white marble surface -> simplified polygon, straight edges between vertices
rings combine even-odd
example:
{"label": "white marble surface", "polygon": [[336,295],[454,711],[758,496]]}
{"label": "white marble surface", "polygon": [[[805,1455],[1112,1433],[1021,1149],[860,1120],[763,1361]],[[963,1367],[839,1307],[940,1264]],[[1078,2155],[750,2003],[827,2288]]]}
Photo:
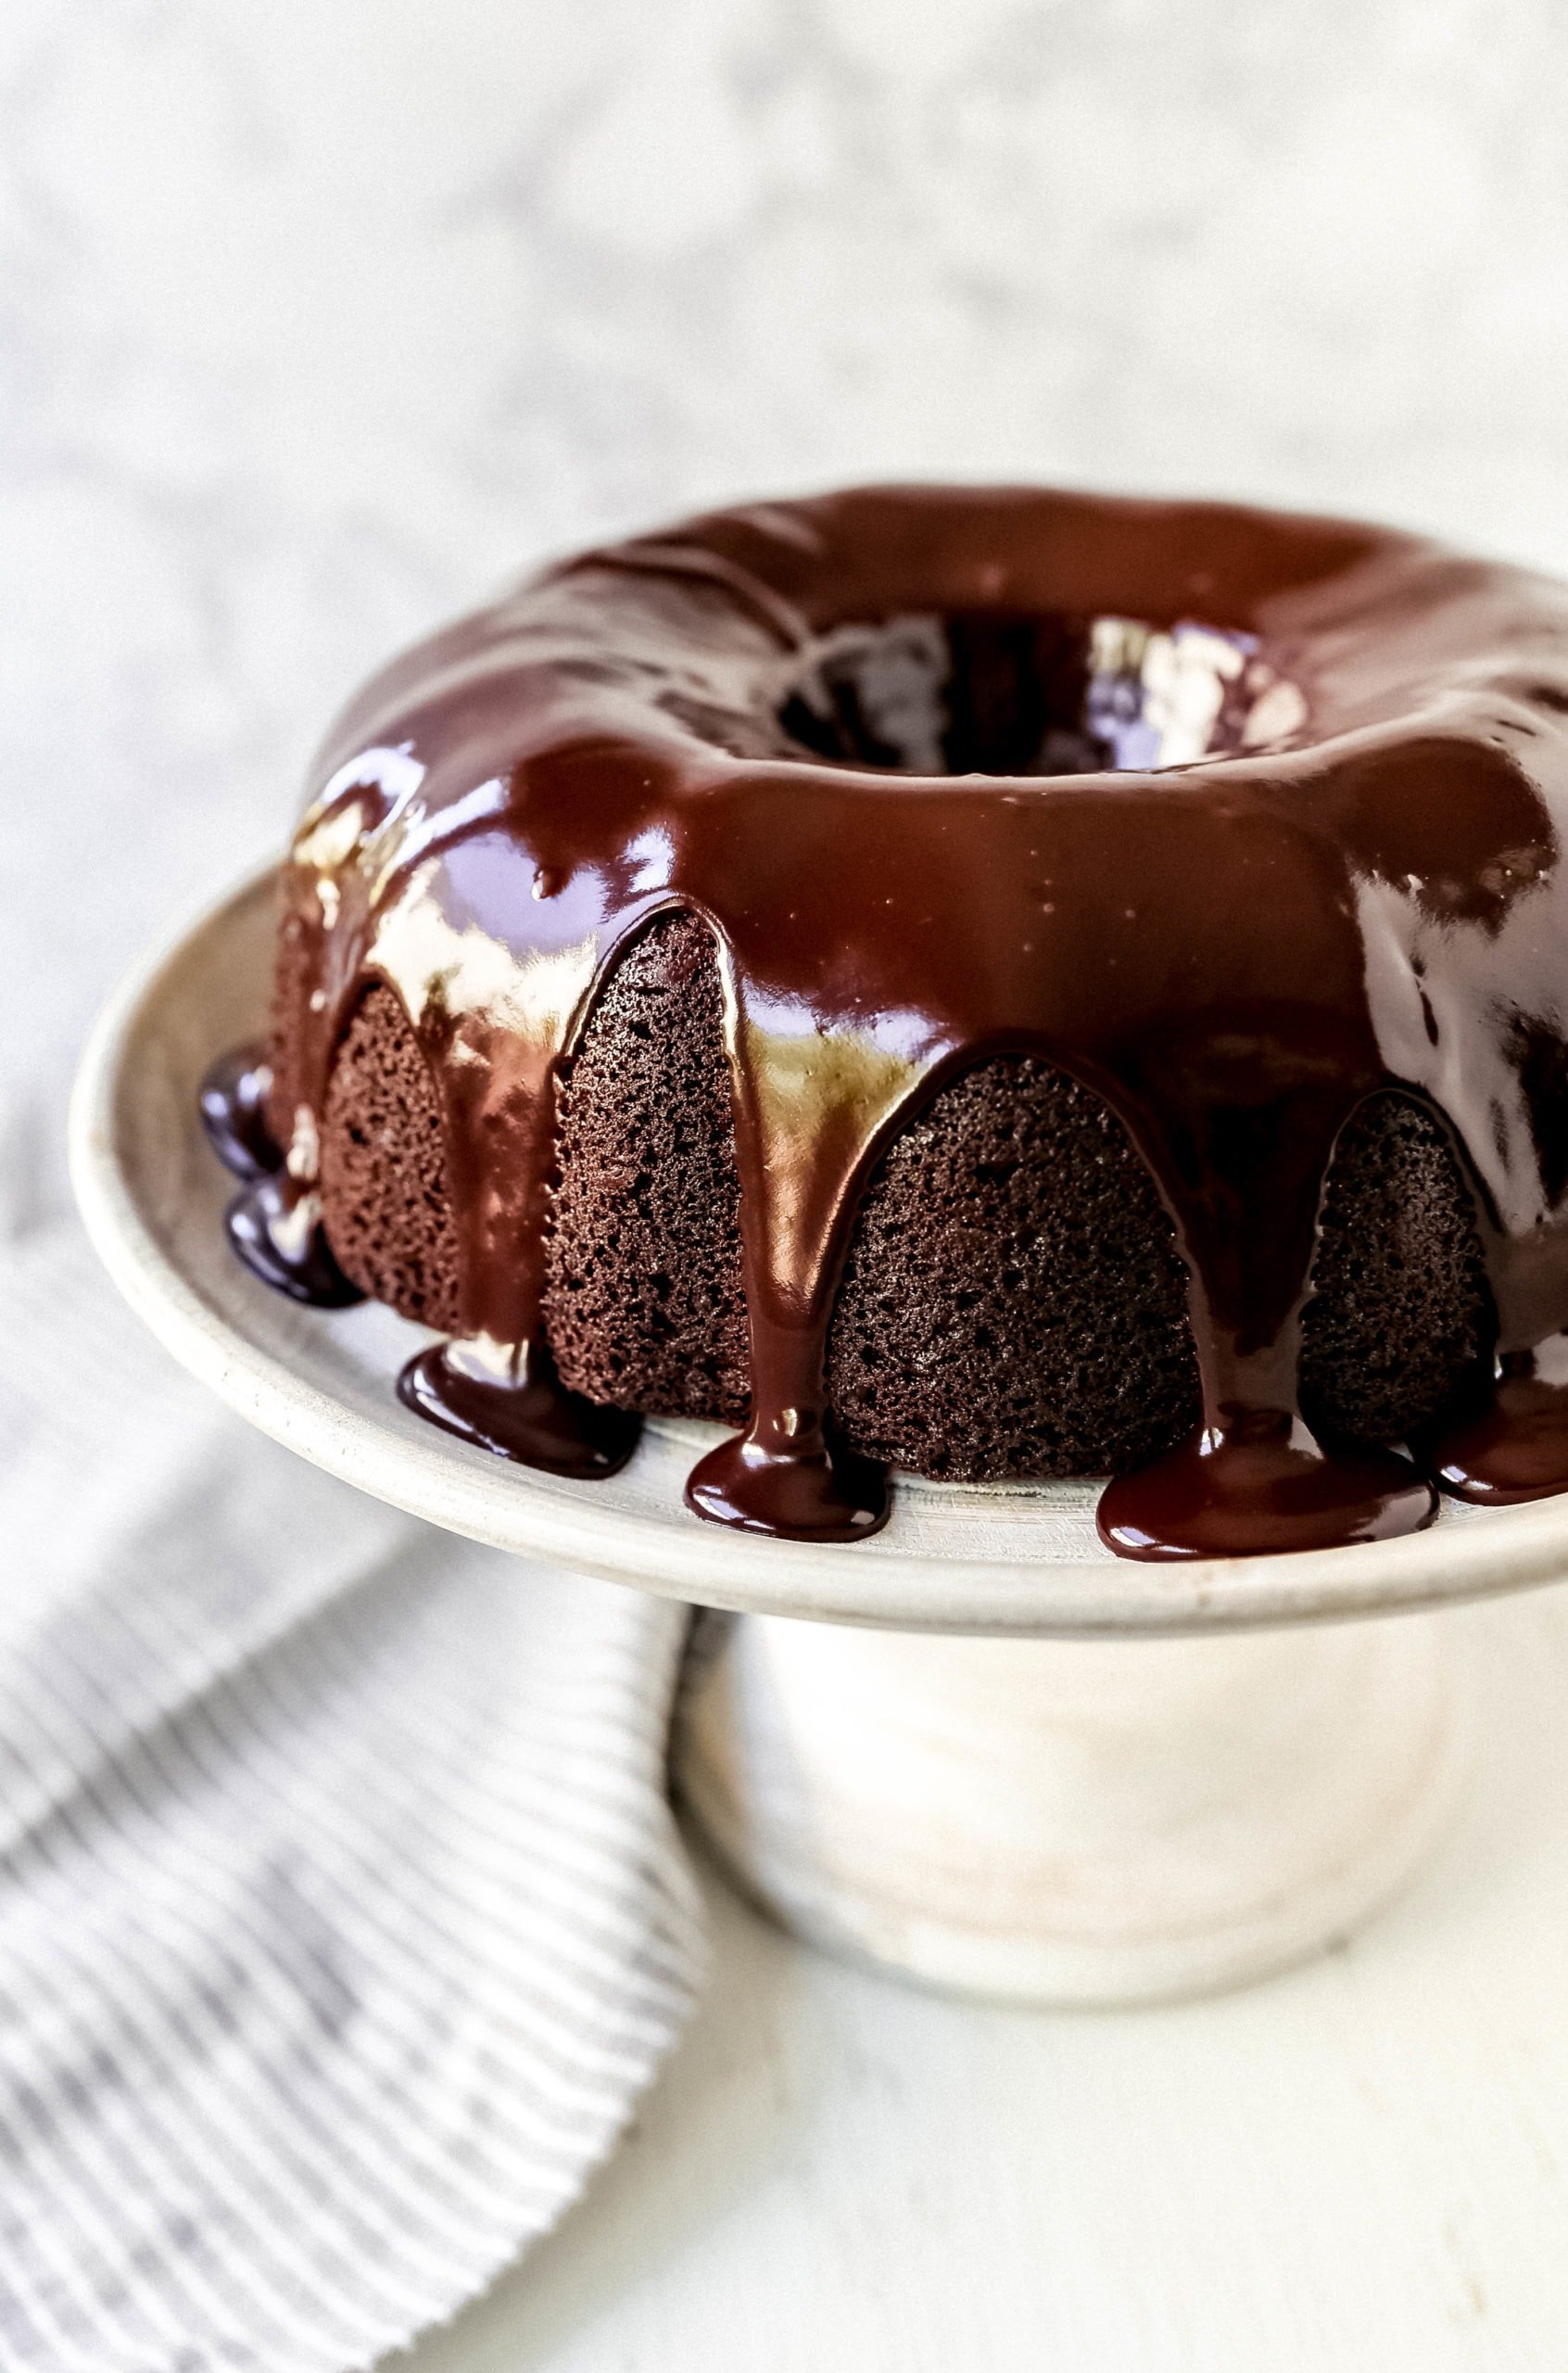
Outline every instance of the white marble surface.
{"label": "white marble surface", "polygon": [[[331,705],[386,649],[535,552],[707,500],[870,474],[1037,475],[1361,509],[1568,566],[1568,11],[1547,0],[496,0],[3,1],[0,20],[0,1226],[63,1191],[57,1130],[71,1050],[117,969],[170,918],[278,841],[307,751]],[[1548,1602],[1487,1618],[1507,1650],[1491,1792],[1448,1872],[1338,1962],[1234,2004],[1134,2024],[989,2020],[882,1993],[726,1918],[723,1989],[631,2151],[547,2260],[426,2357],[430,2367],[881,2368],[1072,2365],[1075,2373],[1406,2373],[1550,2367],[1568,2360],[1561,2138],[1568,2115],[1559,1982],[1568,1935],[1568,1800],[1549,1706],[1568,1654]],[[1532,1721],[1511,1722],[1509,1689],[1534,1692]]]}

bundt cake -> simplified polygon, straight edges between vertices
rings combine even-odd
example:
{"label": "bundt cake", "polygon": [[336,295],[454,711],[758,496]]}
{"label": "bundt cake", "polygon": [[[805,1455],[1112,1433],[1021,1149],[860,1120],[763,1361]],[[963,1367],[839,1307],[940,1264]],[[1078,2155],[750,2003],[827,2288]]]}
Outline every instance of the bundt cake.
{"label": "bundt cake", "polygon": [[651,1413],[717,1419],[739,1430],[699,1461],[687,1493],[698,1514],[758,1531],[851,1541],[882,1520],[889,1466],[953,1479],[1105,1475],[1101,1533],[1127,1555],[1242,1554],[1381,1538],[1430,1521],[1436,1480],[1473,1498],[1515,1499],[1568,1484],[1568,1432],[1551,1340],[1568,1319],[1568,588],[1374,527],[1206,504],[1131,502],[1024,489],[889,489],[732,510],[559,564],[397,661],[359,696],[328,740],[283,879],[272,1041],[208,1083],[213,1140],[249,1182],[230,1214],[236,1249],[268,1280],[309,1301],[374,1296],[448,1339],[411,1360],[399,1390],[412,1407],[487,1447],[572,1475],[613,1472]]}

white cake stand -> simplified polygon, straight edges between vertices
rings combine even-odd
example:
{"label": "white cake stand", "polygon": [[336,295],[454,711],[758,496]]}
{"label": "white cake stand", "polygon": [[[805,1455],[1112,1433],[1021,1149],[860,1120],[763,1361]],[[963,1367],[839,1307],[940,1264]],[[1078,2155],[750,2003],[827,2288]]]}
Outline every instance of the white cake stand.
{"label": "white cake stand", "polygon": [[740,1618],[703,1629],[679,1720],[678,1783],[694,1819],[743,1887],[799,1934],[926,1982],[973,1994],[1049,2003],[1129,2003],[1233,1984],[1275,1970],[1342,1935],[1403,1884],[1443,1825],[1462,1770],[1464,1723],[1438,1605],[1568,1572],[1568,1496],[1511,1511],[1446,1511],[1426,1535],[1344,1550],[1160,1567],[1117,1561],[1095,1540],[1092,1487],[944,1488],[901,1478],[886,1530],[849,1548],[778,1543],[707,1526],[684,1509],[680,1486],[706,1428],[655,1425],[618,1478],[582,1485],[510,1466],[422,1423],[398,1405],[392,1380],[421,1333],[373,1304],[334,1316],[300,1310],[251,1280],[227,1250],[221,1220],[232,1186],[205,1146],[196,1118],[196,1085],[212,1057],[262,1027],[271,956],[270,876],[251,880],[127,980],[100,1021],[82,1061],[71,1118],[73,1178],[93,1241],[128,1300],[182,1363],[258,1426],[327,1470],[428,1520],[484,1542]]}

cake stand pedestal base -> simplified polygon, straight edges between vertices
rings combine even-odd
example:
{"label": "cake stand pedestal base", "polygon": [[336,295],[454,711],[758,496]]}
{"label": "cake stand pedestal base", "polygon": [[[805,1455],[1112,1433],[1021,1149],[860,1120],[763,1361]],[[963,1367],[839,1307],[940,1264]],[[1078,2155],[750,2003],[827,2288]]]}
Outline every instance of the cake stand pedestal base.
{"label": "cake stand pedestal base", "polygon": [[1423,1616],[1199,1637],[1042,1640],[884,1633],[769,1617],[737,1618],[693,1659],[677,1742],[678,1787],[693,1821],[743,1890],[795,1934],[917,1982],[971,1996],[1044,2005],[1129,2005],[1232,1986],[1274,1972],[1337,1941],[1401,1887],[1445,1824],[1462,1768],[1465,1732],[1439,1617]]}

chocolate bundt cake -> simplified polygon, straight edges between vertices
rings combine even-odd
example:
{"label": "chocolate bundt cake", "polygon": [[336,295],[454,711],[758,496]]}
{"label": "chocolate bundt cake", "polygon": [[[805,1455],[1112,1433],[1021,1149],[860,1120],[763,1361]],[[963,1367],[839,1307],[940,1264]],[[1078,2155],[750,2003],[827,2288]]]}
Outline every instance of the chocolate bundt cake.
{"label": "chocolate bundt cake", "polygon": [[1568,1317],[1568,945],[1560,837],[1568,814],[1568,588],[1371,527],[1214,506],[1115,501],[1035,491],[894,488],[723,513],[559,565],[393,664],[333,732],[285,873],[271,1046],[209,1085],[209,1124],[249,1185],[230,1217],[236,1248],[270,1281],[311,1301],[372,1294],[449,1339],[411,1360],[400,1389],[411,1406],[487,1447],[573,1474],[613,1472],[648,1413],[709,1417],[740,1429],[697,1465],[688,1492],[697,1513],[752,1529],[847,1541],[881,1520],[888,1466],[954,1478],[1107,1476],[1100,1529],[1128,1555],[1232,1554],[1376,1538],[1431,1520],[1435,1478],[1475,1498],[1514,1499],[1568,1484],[1568,1432],[1550,1342]]}

